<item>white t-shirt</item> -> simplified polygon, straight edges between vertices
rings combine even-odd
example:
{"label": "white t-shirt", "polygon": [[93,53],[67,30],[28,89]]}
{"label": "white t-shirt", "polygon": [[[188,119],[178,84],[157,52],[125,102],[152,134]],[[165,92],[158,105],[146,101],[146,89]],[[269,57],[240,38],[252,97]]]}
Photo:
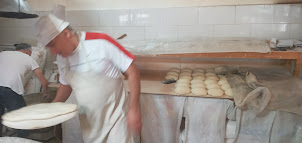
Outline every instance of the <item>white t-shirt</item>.
{"label": "white t-shirt", "polygon": [[20,95],[24,93],[24,75],[25,75],[29,72],[34,70],[39,67],[36,61],[30,56],[24,53],[17,51],[4,51],[0,53],[0,86],[8,87],[12,89],[15,92]]}
{"label": "white t-shirt", "polygon": [[[123,48],[120,44],[107,35],[102,33],[79,32],[78,34],[80,39],[79,46],[72,52],[71,56],[67,57],[70,65],[70,70],[76,72],[86,72],[91,70],[97,73],[101,73],[113,78],[118,78],[121,76],[121,72],[125,72],[131,64],[134,59],[134,56]],[[57,60],[60,76],[60,83],[65,85],[69,85],[68,81],[65,78],[65,74],[67,69],[66,62],[67,59],[57,54]]]}

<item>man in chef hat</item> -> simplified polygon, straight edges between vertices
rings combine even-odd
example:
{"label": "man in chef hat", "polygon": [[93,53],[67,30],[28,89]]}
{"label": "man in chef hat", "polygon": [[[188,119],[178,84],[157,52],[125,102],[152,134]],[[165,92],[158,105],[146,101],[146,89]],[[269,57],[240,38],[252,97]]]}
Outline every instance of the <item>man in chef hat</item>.
{"label": "man in chef hat", "polygon": [[[134,57],[131,53],[126,50],[116,41],[106,34],[102,33],[76,32],[70,27],[68,22],[62,20],[51,14],[39,18],[35,26],[37,39],[39,43],[49,49],[52,54],[57,56],[57,60],[60,76],[60,86],[57,92],[56,97],[53,102],[64,102],[68,99],[70,95],[76,97],[78,103],[78,107],[81,130],[84,142],[93,143],[107,142],[114,143],[129,143],[134,141],[130,133],[139,133],[141,129],[141,120],[139,107],[140,85],[140,79],[139,72],[133,63]],[[130,91],[130,96],[128,99],[128,95],[123,85],[122,72],[128,79]]]}

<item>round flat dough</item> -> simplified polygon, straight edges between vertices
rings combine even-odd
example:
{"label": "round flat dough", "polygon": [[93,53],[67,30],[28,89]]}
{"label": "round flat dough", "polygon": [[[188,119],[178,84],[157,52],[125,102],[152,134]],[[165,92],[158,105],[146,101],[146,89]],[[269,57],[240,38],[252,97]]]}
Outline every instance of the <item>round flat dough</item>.
{"label": "round flat dough", "polygon": [[194,76],[193,79],[205,80],[205,76]]}
{"label": "round flat dough", "polygon": [[72,112],[77,111],[77,105],[73,104],[62,103],[58,102],[59,103],[45,103],[37,104],[29,106],[24,107],[7,113],[2,116],[2,119],[7,121],[11,121],[15,122],[15,121],[34,120],[38,120],[47,119],[62,115],[67,114]]}
{"label": "round flat dough", "polygon": [[180,69],[178,68],[171,68],[170,71],[174,71],[175,72],[180,73]]}
{"label": "round flat dough", "polygon": [[222,87],[221,88],[224,90],[231,89],[230,85],[228,84],[224,84],[220,86]]}
{"label": "round flat dough", "polygon": [[207,89],[221,89],[221,86],[218,84],[208,84],[206,85]]}
{"label": "round flat dough", "polygon": [[189,79],[181,78],[183,79],[180,79],[176,82],[179,83],[181,82],[190,83],[191,80]]}
{"label": "round flat dough", "polygon": [[206,85],[203,83],[194,83],[196,84],[192,84],[191,87],[192,88],[198,88],[198,87],[202,88],[206,88]]}
{"label": "round flat dough", "polygon": [[205,79],[205,84],[215,84],[213,83],[217,84],[219,83],[215,80],[213,80],[207,79],[206,81]]}
{"label": "round flat dough", "polygon": [[208,76],[207,75],[206,80],[208,79],[209,80],[214,80],[219,81],[219,78],[216,76]]}
{"label": "round flat dough", "polygon": [[215,73],[215,69],[211,68],[205,70],[207,71],[205,72],[210,73]]}
{"label": "round flat dough", "polygon": [[76,116],[79,113],[76,111],[62,115],[57,116],[52,118],[46,119],[35,119],[31,120],[17,121],[12,121],[2,120],[3,125],[4,125],[11,128],[20,129],[24,129],[29,130],[34,129],[38,129],[50,127],[64,122]]}
{"label": "round flat dough", "polygon": [[228,96],[233,97],[233,94],[231,89],[230,88],[225,90],[225,94]]}
{"label": "round flat dough", "polygon": [[204,73],[199,72],[196,72],[192,73],[193,78],[195,76],[205,76]]}
{"label": "round flat dough", "polygon": [[207,90],[204,88],[193,88],[192,90],[191,88],[191,92],[195,95],[197,95],[206,96],[207,94]]}
{"label": "round flat dough", "polygon": [[218,81],[218,84],[221,85],[228,84],[227,80],[222,80]]}
{"label": "round flat dough", "polygon": [[187,87],[191,87],[190,83],[182,82],[177,82],[175,85],[175,87],[179,87],[183,86]]}
{"label": "round flat dough", "polygon": [[178,80],[178,76],[170,75],[166,75],[165,78],[166,80],[171,79]]}
{"label": "round flat dough", "polygon": [[197,68],[193,70],[195,71],[193,72],[200,72],[205,73],[205,69],[201,68]]}
{"label": "round flat dough", "polygon": [[179,79],[185,79],[192,80],[192,77],[191,76],[187,76],[183,75],[184,76],[180,76]]}
{"label": "round flat dough", "polygon": [[175,88],[175,93],[180,94],[189,94],[191,91],[192,90],[188,87],[179,87]]}
{"label": "round flat dough", "polygon": [[167,71],[167,75],[170,75],[179,76],[179,73],[172,71],[168,72]]}
{"label": "round flat dough", "polygon": [[205,73],[205,76],[216,76],[216,74],[214,73]]}
{"label": "round flat dough", "polygon": [[187,72],[182,72],[181,71],[180,76],[191,76],[191,73]]}
{"label": "round flat dough", "polygon": [[191,84],[198,83],[203,83],[204,85],[204,81],[200,79],[193,79],[192,81],[191,79]]}
{"label": "round flat dough", "polygon": [[209,89],[208,92],[209,95],[214,96],[222,96],[224,93],[224,91],[220,89]]}

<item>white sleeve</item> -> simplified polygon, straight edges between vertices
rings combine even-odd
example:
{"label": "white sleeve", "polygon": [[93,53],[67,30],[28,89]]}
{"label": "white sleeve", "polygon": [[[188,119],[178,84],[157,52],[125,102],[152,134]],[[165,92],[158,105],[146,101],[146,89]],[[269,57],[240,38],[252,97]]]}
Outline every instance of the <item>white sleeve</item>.
{"label": "white sleeve", "polygon": [[58,69],[60,75],[59,78],[59,82],[64,85],[68,85],[70,84],[66,81],[65,77],[66,69],[66,61],[63,59],[65,58],[63,58],[58,55],[57,57],[57,61]]}
{"label": "white sleeve", "polygon": [[106,54],[107,56],[114,64],[116,66],[122,71],[120,72],[125,72],[129,67],[133,61],[135,57],[122,46],[117,42],[113,39],[111,37],[108,41],[108,38],[106,42],[107,43],[105,48],[106,50]]}
{"label": "white sleeve", "polygon": [[32,58],[30,56],[30,66],[32,71],[38,68],[39,68],[39,66],[37,62]]}

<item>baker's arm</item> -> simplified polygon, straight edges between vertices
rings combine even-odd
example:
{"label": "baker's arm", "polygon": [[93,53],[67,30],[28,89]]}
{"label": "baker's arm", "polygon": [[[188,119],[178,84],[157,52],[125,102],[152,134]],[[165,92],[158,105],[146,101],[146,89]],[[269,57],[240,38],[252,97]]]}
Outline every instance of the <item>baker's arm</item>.
{"label": "baker's arm", "polygon": [[39,68],[37,68],[33,70],[35,75],[36,75],[39,80],[41,83],[42,87],[42,91],[45,97],[48,91],[47,92],[47,88],[48,82],[43,74],[41,69]]}
{"label": "baker's arm", "polygon": [[55,98],[52,102],[65,102],[69,97],[72,91],[72,89],[70,85],[66,85],[60,84],[60,86],[58,90]]}
{"label": "baker's arm", "polygon": [[125,74],[128,80],[129,84],[128,83],[130,90],[130,97],[129,110],[127,116],[128,127],[134,132],[134,133],[139,134],[141,130],[141,117],[139,107],[140,89],[140,76],[139,72],[136,68],[134,64],[132,63],[128,68],[124,74]]}

